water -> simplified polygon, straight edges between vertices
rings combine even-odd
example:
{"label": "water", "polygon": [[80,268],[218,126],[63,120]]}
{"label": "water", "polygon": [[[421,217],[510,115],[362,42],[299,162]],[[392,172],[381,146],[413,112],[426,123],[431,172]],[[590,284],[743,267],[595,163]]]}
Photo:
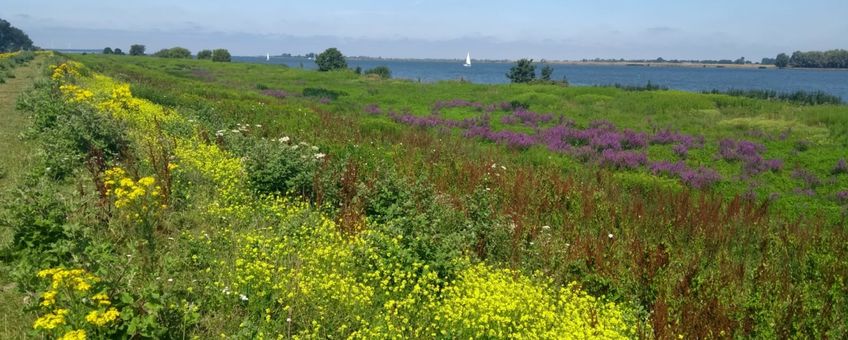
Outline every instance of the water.
{"label": "water", "polygon": [[[655,67],[633,66],[577,65],[550,64],[554,68],[553,79],[560,81],[564,75],[571,85],[607,85],[616,83],[626,85],[644,85],[649,81],[653,84],[680,90],[700,92],[715,89],[723,90],[734,89],[755,89],[774,90],[779,92],[810,91],[821,91],[841,97],[843,101],[848,101],[848,70],[780,69],[693,67]],[[425,82],[462,79],[477,83],[507,83],[506,75],[512,63],[474,62],[472,67],[462,67],[462,61],[408,61],[386,60],[348,60],[349,68],[360,67],[364,70],[378,66],[386,66],[391,68],[393,78],[403,78]],[[264,57],[234,57],[234,61],[273,64],[284,64],[292,67],[317,68],[314,61],[303,58],[291,58],[273,57],[267,62]]]}

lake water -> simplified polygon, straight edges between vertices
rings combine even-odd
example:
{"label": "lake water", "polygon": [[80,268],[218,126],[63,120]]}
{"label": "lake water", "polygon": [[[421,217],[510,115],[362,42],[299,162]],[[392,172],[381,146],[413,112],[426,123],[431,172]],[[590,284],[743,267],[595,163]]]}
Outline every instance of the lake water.
{"label": "lake water", "polygon": [[[558,80],[565,76],[571,85],[607,85],[617,83],[627,85],[644,85],[649,81],[654,84],[685,91],[703,91],[715,89],[766,89],[780,92],[809,91],[822,91],[841,97],[844,101],[848,101],[848,70],[780,69],[737,68],[657,67],[631,66],[567,65],[550,64],[555,69],[552,78]],[[350,68],[360,67],[364,70],[378,66],[386,66],[391,68],[393,78],[403,78],[426,82],[464,79],[476,83],[504,83],[509,82],[505,75],[513,64],[501,63],[473,62],[473,67],[463,67],[461,61],[408,61],[386,60],[347,60]],[[267,62],[264,57],[233,57],[234,61],[270,64],[284,64],[290,67],[317,68],[314,61],[303,58],[293,58],[273,57]]]}

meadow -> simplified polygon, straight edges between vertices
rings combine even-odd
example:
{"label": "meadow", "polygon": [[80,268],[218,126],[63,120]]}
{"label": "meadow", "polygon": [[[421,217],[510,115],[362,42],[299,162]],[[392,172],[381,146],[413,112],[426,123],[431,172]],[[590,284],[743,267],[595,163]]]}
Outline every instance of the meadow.
{"label": "meadow", "polygon": [[405,338],[612,338],[845,337],[848,333],[846,211],[848,207],[848,107],[675,91],[634,91],[612,87],[569,87],[547,84],[480,85],[463,82],[422,83],[357,75],[352,72],[318,72],[277,66],[120,56],[42,56],[54,65],[18,101],[18,108],[32,117],[26,136],[39,149],[17,188],[4,195],[2,223],[12,235],[2,254],[10,279],[34,312],[30,334],[58,336]]}

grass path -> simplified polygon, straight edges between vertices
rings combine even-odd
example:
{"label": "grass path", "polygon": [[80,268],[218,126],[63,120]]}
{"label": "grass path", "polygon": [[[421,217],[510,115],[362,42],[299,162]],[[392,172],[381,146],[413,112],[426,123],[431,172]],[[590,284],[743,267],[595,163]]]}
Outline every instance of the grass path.
{"label": "grass path", "polygon": [[[29,118],[23,113],[15,109],[16,99],[20,93],[29,87],[38,76],[45,59],[42,55],[29,63],[14,70],[15,78],[7,78],[6,83],[0,84],[0,193],[14,188],[21,176],[25,171],[32,159],[33,146],[26,141],[19,138],[20,133],[29,125]],[[34,317],[33,313],[24,311],[24,299],[28,297],[18,292],[8,276],[9,271],[5,264],[0,261],[0,326],[0,339],[13,339],[26,338]],[[0,248],[4,247],[11,239],[10,230],[0,226]]]}

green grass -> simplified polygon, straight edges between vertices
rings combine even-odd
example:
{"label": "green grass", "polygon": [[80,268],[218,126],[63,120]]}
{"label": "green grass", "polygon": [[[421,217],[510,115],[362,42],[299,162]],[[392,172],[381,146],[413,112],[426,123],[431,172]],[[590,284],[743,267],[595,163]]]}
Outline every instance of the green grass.
{"label": "green grass", "polygon": [[[249,217],[213,218],[202,208],[216,200],[216,180],[249,197],[250,204],[268,204],[262,193],[279,190],[314,204],[308,209],[334,220],[341,235],[355,240],[364,229],[377,234],[357,243],[390,255],[383,264],[408,270],[409,261],[423,261],[436,268],[449,285],[459,256],[500,268],[508,267],[561,288],[574,280],[587,292],[619,303],[636,319],[648,320],[653,329],[639,328],[641,336],[699,338],[725,336],[762,338],[845,336],[848,265],[848,232],[844,228],[844,205],[833,200],[832,193],[848,187],[848,176],[830,176],[830,168],[846,154],[848,107],[832,105],[808,106],[722,95],[667,91],[629,91],[608,87],[564,87],[548,85],[486,85],[457,82],[422,84],[409,81],[372,79],[347,72],[322,73],[275,66],[137,57],[88,55],[72,57],[94,70],[131,84],[133,95],[167,106],[192,121],[158,127],[144,136],[192,138],[221,147],[237,161],[205,163],[211,173],[223,172],[244,161],[246,180],[210,179],[191,174],[191,156],[173,157],[187,172],[177,177],[174,204],[155,231],[161,254],[156,263],[140,265],[124,257],[142,255],[139,236],[114,216],[94,218],[97,205],[91,201],[73,215],[99,243],[80,256],[82,263],[114,281],[115,289],[155,305],[186,298],[210,308],[194,329],[161,317],[155,322],[203,337],[230,331],[265,311],[252,300],[240,305],[221,295],[220,281],[241,273],[202,270],[247,254],[232,242],[255,232],[262,238],[288,237],[288,243],[277,250],[289,255],[261,260],[285,267],[303,256],[331,270],[348,270],[341,277],[374,274],[356,266],[358,259],[343,250],[360,247],[331,243],[339,264],[310,250],[316,239],[302,235],[307,217],[288,220],[260,213]],[[706,190],[688,190],[678,180],[651,175],[646,169],[623,171],[606,169],[536,146],[525,150],[464,138],[458,130],[410,127],[363,111],[368,104],[376,104],[384,111],[429,115],[434,102],[456,99],[487,103],[522,102],[533,111],[562,114],[582,127],[595,120],[609,120],[619,127],[648,132],[665,128],[706,137],[705,148],[691,150],[687,164],[708,166],[723,174],[724,181]],[[760,174],[751,179],[738,178],[742,165],[717,159],[718,143],[723,138],[749,139],[767,146],[763,157],[784,159],[784,170]],[[141,142],[115,160],[140,176],[165,176],[153,164],[170,156],[166,137],[161,150]],[[381,321],[384,309],[329,303],[295,297],[306,310],[316,305]],[[790,175],[795,168],[810,170],[825,181],[812,198],[794,192],[803,183]],[[278,152],[280,136],[309,143],[325,154],[319,166],[311,162],[313,149]],[[646,149],[651,160],[676,160],[669,145],[652,145]],[[346,93],[329,102],[300,95],[308,88]],[[479,115],[474,109],[446,109],[444,117],[458,120]],[[532,128],[500,124],[504,111],[492,113],[493,128],[532,132]],[[89,179],[82,175],[79,194],[93,202]],[[293,95],[282,99],[261,94],[265,88]],[[183,289],[194,280],[207,291],[196,294]],[[174,277],[176,285],[161,284],[158,277]],[[321,313],[302,310],[304,321]],[[108,138],[110,130],[91,129]],[[774,192],[781,194],[777,201],[767,200]],[[755,199],[743,194],[752,189]]]}
{"label": "green grass", "polygon": [[[16,110],[15,105],[17,96],[33,83],[33,79],[40,76],[44,66],[45,58],[39,58],[23,66],[18,67],[7,72],[14,72],[15,77],[7,79],[6,83],[0,85],[0,121],[4,122],[0,126],[0,157],[0,190],[4,196],[6,191],[13,190],[31,165],[32,154],[35,149],[31,143],[20,137],[31,124],[30,119],[22,112]],[[32,312],[27,312],[24,307],[28,304],[23,300],[33,298],[21,293],[8,275],[9,271],[4,261],[0,266],[0,319],[3,325],[0,329],[0,338],[7,339],[17,339],[26,338],[36,314]],[[3,227],[0,231],[0,248],[4,248],[11,240],[10,229]]]}

